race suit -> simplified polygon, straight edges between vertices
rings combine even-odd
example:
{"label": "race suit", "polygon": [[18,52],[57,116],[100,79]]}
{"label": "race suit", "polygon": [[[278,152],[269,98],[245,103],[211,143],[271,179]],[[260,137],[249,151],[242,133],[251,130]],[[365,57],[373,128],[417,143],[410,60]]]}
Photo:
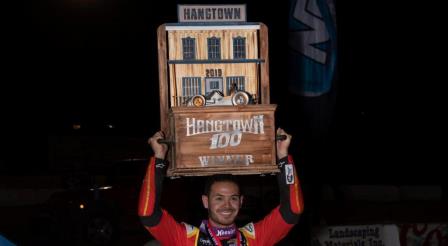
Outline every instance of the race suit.
{"label": "race suit", "polygon": [[282,239],[297,222],[303,210],[303,200],[300,185],[296,173],[294,164],[291,155],[278,161],[278,166],[280,171],[277,175],[280,197],[280,205],[275,208],[265,217],[260,221],[256,223],[250,223],[238,229],[235,237],[229,240],[221,240],[208,228],[208,224],[203,222],[199,228],[185,223],[179,223],[165,210],[160,207],[160,203],[162,186],[162,182],[165,175],[167,166],[164,160],[152,157],[140,192],[139,210],[138,212],[141,220],[145,228],[164,246],[237,246],[268,246],[273,245]]}

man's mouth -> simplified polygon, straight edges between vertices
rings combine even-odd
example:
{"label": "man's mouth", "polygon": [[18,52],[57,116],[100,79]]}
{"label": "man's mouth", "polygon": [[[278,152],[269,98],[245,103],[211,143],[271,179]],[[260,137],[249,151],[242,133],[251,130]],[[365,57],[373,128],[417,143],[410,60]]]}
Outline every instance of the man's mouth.
{"label": "man's mouth", "polygon": [[234,211],[232,210],[225,210],[221,211],[218,211],[220,214],[228,216],[229,215],[233,214]]}

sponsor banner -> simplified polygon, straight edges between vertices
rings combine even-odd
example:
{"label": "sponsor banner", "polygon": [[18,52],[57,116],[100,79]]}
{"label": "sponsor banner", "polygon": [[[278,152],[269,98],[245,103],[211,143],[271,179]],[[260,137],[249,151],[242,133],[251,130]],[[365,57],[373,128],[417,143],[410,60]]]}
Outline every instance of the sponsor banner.
{"label": "sponsor banner", "polygon": [[376,225],[357,225],[335,226],[329,226],[317,227],[313,229],[313,245],[332,246],[400,246],[398,225],[384,225],[378,224]]}

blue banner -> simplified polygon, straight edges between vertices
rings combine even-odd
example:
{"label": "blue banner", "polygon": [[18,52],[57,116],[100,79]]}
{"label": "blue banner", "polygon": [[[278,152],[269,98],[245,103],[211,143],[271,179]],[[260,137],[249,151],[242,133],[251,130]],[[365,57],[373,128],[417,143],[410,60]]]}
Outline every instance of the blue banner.
{"label": "blue banner", "polygon": [[336,18],[335,8],[333,0],[290,0],[289,31],[289,73],[288,82],[290,91],[296,94],[309,97],[319,96],[328,92],[331,88],[334,77],[336,67],[337,49],[336,22]]}

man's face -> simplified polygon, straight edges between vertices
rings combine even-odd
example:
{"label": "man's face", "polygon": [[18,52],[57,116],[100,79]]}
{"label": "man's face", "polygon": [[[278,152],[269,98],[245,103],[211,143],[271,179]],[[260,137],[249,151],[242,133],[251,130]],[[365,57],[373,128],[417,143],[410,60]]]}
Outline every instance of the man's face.
{"label": "man's face", "polygon": [[235,183],[223,181],[224,182],[215,182],[211,187],[209,196],[202,195],[202,199],[204,207],[208,209],[210,222],[213,226],[218,227],[226,227],[232,225],[238,213],[243,201],[243,197],[240,195],[238,186]]}

